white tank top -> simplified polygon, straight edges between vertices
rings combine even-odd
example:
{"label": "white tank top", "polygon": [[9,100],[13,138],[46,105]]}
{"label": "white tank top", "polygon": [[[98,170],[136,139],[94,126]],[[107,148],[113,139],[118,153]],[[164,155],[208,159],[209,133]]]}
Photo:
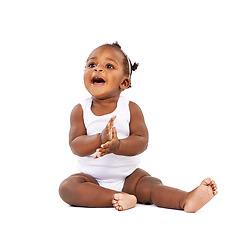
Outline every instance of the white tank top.
{"label": "white tank top", "polygon": [[[93,158],[97,153],[92,154],[92,155],[84,157],[78,157],[77,162],[77,166],[78,170],[82,173],[88,174],[95,178],[99,182],[104,182],[109,183],[118,181],[122,181],[135,170],[139,167],[140,161],[139,155],[135,156],[123,156],[112,154],[112,153],[96,159]],[[119,139],[127,138],[130,133],[129,125],[130,121],[130,116],[129,101],[126,97],[120,96],[117,105],[117,107],[112,113],[101,116],[94,115],[91,109],[92,101],[92,97],[88,98],[82,101],[81,104],[83,111],[83,116],[85,127],[86,127],[87,135],[93,135],[101,132],[106,126],[108,122],[113,115],[116,115],[116,118],[114,122],[114,127],[115,125],[117,131],[117,135]]]}

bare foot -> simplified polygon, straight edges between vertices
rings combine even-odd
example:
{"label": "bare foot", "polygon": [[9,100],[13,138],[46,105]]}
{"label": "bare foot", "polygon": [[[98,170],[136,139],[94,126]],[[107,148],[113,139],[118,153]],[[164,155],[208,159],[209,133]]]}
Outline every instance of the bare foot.
{"label": "bare foot", "polygon": [[200,209],[207,203],[218,193],[217,191],[217,187],[216,183],[209,178],[204,179],[201,184],[187,195],[184,206],[184,210],[185,212],[192,213],[196,212]]}
{"label": "bare foot", "polygon": [[132,208],[136,205],[137,201],[136,197],[133,195],[132,195],[125,193],[115,193],[113,197],[112,203],[116,210],[123,211],[121,210],[126,210]]}

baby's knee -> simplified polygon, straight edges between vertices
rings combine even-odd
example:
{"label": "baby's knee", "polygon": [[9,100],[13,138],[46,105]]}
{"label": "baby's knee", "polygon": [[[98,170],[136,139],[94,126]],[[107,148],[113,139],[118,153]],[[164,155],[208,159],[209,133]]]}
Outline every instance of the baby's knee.
{"label": "baby's knee", "polygon": [[68,179],[66,179],[60,184],[59,189],[59,194],[62,199],[62,200],[66,202],[66,199],[69,194],[67,193],[69,192]]}
{"label": "baby's knee", "polygon": [[91,180],[89,176],[86,176],[82,174],[74,174],[63,181],[60,185],[59,190],[59,194],[63,201],[69,204],[70,205],[75,205],[76,203],[76,199],[78,199],[83,195],[78,193],[80,188],[80,186],[82,183],[91,182],[90,180]]}
{"label": "baby's knee", "polygon": [[76,179],[70,177],[66,179],[60,184],[59,189],[59,194],[62,200],[67,203],[71,205],[72,205],[72,201],[71,200],[75,190],[74,190],[76,183]]}
{"label": "baby's knee", "polygon": [[149,176],[143,176],[145,177],[141,178],[137,186],[136,191],[139,202],[147,204],[152,204],[152,194],[156,186],[161,185],[162,185],[162,181],[157,178],[156,178]]}

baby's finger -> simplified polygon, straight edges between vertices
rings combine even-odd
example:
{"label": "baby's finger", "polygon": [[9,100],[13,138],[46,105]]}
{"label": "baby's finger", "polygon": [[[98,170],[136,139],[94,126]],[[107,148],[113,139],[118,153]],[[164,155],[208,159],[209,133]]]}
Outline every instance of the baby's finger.
{"label": "baby's finger", "polygon": [[109,147],[110,143],[110,141],[106,142],[106,143],[101,145],[101,148],[105,149]]}
{"label": "baby's finger", "polygon": [[98,153],[97,154],[94,158],[95,159],[102,157],[108,153],[102,152],[100,152]]}
{"label": "baby's finger", "polygon": [[110,120],[112,122],[116,119],[116,115],[113,115]]}
{"label": "baby's finger", "polygon": [[112,128],[110,128],[108,132],[108,141],[112,140]]}
{"label": "baby's finger", "polygon": [[100,157],[101,157],[101,153],[97,153],[94,157],[94,159],[96,159]]}
{"label": "baby's finger", "polygon": [[111,129],[113,126],[115,118],[116,120],[116,115],[114,115],[109,121]]}
{"label": "baby's finger", "polygon": [[112,139],[117,139],[117,133],[116,128],[115,126],[112,130]]}
{"label": "baby's finger", "polygon": [[109,148],[101,148],[96,150],[98,150],[98,152],[103,153],[107,153],[107,152]]}

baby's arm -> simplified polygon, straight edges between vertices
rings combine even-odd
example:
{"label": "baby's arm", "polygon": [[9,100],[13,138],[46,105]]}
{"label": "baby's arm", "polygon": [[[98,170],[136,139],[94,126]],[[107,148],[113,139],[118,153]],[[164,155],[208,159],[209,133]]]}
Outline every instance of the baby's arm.
{"label": "baby's arm", "polygon": [[100,146],[102,147],[96,150],[100,153],[95,157],[100,157],[105,155],[109,153],[113,153],[119,155],[129,156],[133,156],[141,153],[146,150],[148,143],[148,132],[144,119],[144,117],[140,108],[136,103],[130,102],[129,104],[131,117],[130,126],[130,135],[128,138],[122,139],[119,140],[117,137],[117,133],[115,128],[113,128],[113,139],[103,144]]}
{"label": "baby's arm", "polygon": [[130,135],[129,137],[124,139],[120,139],[120,144],[117,152],[115,153],[118,155],[133,156],[139,154],[143,152],[147,149],[148,143],[148,130],[146,125],[145,122],[143,114],[140,108],[136,103],[132,102],[129,103],[129,104],[131,120],[130,121]]}
{"label": "baby's arm", "polygon": [[77,155],[83,157],[83,156],[87,156],[92,154],[95,153],[96,149],[100,147],[101,145],[102,144],[112,139],[112,138],[110,129],[112,129],[115,117],[111,118],[105,129],[100,133],[94,135],[88,136],[86,132],[86,130],[83,119],[83,112],[82,108],[80,104],[77,104],[72,111],[70,119],[70,125],[69,142],[72,152]]}

